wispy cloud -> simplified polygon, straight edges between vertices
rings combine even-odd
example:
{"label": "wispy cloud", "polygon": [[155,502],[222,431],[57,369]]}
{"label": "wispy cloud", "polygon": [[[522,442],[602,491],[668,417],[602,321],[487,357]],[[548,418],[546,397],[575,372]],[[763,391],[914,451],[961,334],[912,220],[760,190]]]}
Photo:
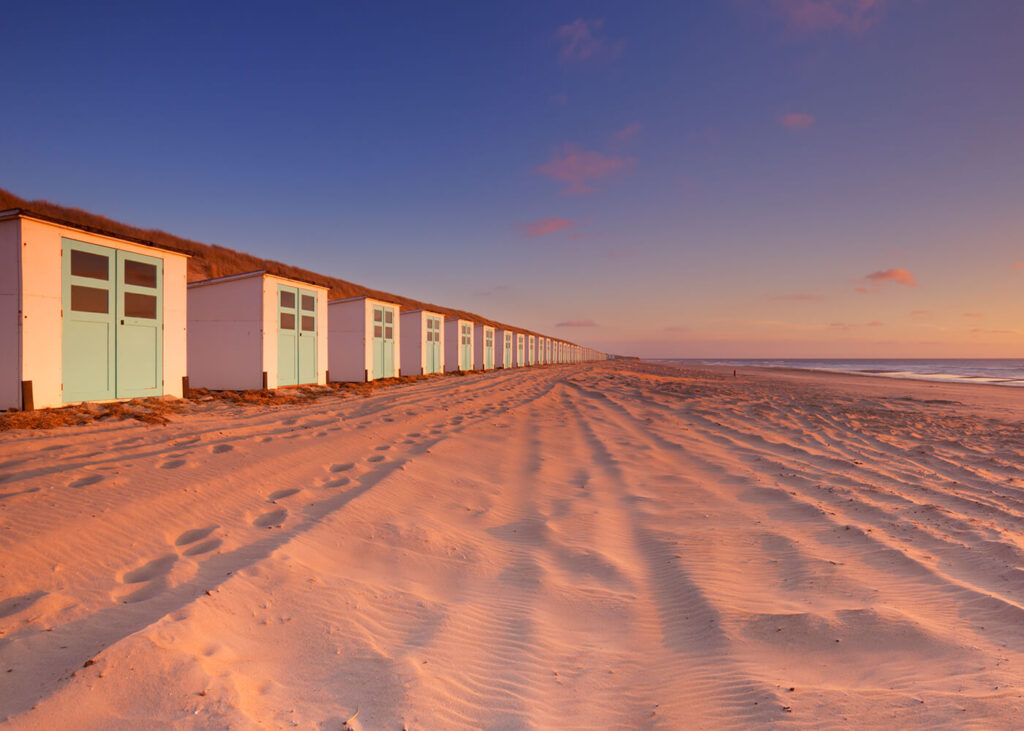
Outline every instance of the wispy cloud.
{"label": "wispy cloud", "polygon": [[862,327],[873,328],[883,327],[884,323],[878,320],[860,324],[841,322],[833,322],[829,324],[829,327],[833,329],[837,329],[845,331]]}
{"label": "wispy cloud", "polygon": [[625,47],[625,42],[620,40],[612,41],[600,33],[604,23],[603,19],[588,20],[580,18],[559,28],[555,36],[560,45],[559,58],[563,63],[577,63],[601,59],[613,59],[621,55]]}
{"label": "wispy cloud", "polygon": [[630,140],[640,132],[642,128],[642,124],[639,122],[633,122],[614,134],[616,140],[624,142]]}
{"label": "wispy cloud", "polygon": [[563,194],[584,194],[593,192],[597,189],[591,186],[591,182],[609,177],[632,167],[636,158],[630,157],[609,156],[595,150],[585,150],[568,142],[548,162],[536,168],[535,172],[565,184]]}
{"label": "wispy cloud", "polygon": [[1013,263],[1013,267],[1016,269],[1020,269],[1024,270],[1024,261],[1017,261]]}
{"label": "wispy cloud", "polygon": [[555,325],[557,327],[582,328],[591,327],[598,327],[597,323],[589,319],[585,319],[581,320],[572,320],[560,322]]}
{"label": "wispy cloud", "polygon": [[975,319],[979,319],[984,317],[984,313],[978,312],[970,312],[966,313],[962,313],[964,318]]}
{"label": "wispy cloud", "polygon": [[574,222],[570,219],[554,217],[549,217],[522,224],[517,224],[516,227],[523,231],[524,235],[528,237],[533,237],[547,235],[573,226]]}
{"label": "wispy cloud", "polygon": [[842,30],[854,33],[863,33],[879,22],[884,15],[888,0],[772,0],[772,8],[776,14],[782,18],[789,30],[801,33]]}
{"label": "wispy cloud", "polygon": [[793,112],[784,115],[779,118],[779,124],[784,127],[791,130],[800,130],[807,129],[815,123],[816,118],[810,114]]}
{"label": "wispy cloud", "polygon": [[818,294],[804,293],[795,293],[791,294],[772,295],[768,298],[774,301],[791,302],[819,302],[825,299],[824,296]]}
{"label": "wispy cloud", "polygon": [[867,293],[871,291],[877,291],[884,285],[891,282],[895,284],[912,287],[916,286],[917,282],[911,273],[907,270],[903,268],[894,268],[892,269],[876,271],[864,277],[865,286],[856,287],[856,291],[863,293]]}

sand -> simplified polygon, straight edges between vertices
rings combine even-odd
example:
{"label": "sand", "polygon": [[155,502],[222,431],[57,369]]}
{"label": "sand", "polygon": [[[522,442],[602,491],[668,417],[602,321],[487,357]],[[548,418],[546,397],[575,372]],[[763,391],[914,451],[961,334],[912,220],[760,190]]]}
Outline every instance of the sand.
{"label": "sand", "polygon": [[1024,390],[796,372],[687,370],[665,365],[620,362],[437,378],[354,396],[276,407],[214,403],[159,426],[126,421],[0,434],[0,717],[15,729],[253,728],[477,728],[1022,727],[1024,721]]}

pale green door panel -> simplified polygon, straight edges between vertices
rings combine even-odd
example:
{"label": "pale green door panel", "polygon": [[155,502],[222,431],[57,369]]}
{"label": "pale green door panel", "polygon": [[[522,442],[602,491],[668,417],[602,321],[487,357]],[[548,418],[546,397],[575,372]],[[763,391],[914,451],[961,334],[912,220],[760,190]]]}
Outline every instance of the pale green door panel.
{"label": "pale green door panel", "polygon": [[163,393],[162,364],[163,323],[162,274],[163,263],[162,259],[121,251],[117,251],[117,285],[116,394],[118,398],[154,397]]}
{"label": "pale green door panel", "polygon": [[299,372],[298,365],[298,292],[297,288],[279,285],[277,292],[278,306],[277,310],[278,318],[278,386],[297,385]]}
{"label": "pale green door panel", "polygon": [[116,392],[115,361],[116,347],[116,250],[62,238],[62,401],[67,402],[113,399]]}
{"label": "pale green door panel", "polygon": [[432,374],[441,372],[441,319],[437,317],[426,317],[426,327],[425,344],[426,352],[425,365],[424,369],[426,374]]}
{"label": "pale green door panel", "polygon": [[372,308],[372,368],[371,373],[373,380],[394,376],[394,324],[395,314],[393,308],[375,305]]}
{"label": "pale green door panel", "polygon": [[463,323],[460,327],[460,361],[459,366],[461,370],[472,370],[472,325]]}
{"label": "pale green door panel", "polygon": [[489,329],[483,329],[484,337],[483,352],[484,356],[483,360],[485,369],[493,369],[494,365],[494,331]]}
{"label": "pale green door panel", "polygon": [[299,290],[298,346],[297,360],[298,364],[298,383],[303,384],[317,383],[317,322],[316,293],[311,291]]}

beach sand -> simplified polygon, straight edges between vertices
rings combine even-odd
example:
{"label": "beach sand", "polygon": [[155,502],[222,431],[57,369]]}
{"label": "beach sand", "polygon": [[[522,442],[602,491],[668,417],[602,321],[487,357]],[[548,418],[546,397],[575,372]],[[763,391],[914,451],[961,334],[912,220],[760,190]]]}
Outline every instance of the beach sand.
{"label": "beach sand", "polygon": [[16,729],[285,728],[352,728],[701,728],[795,726],[1020,728],[1024,721],[1024,390],[791,371],[692,369],[638,362],[615,362],[430,379],[356,396],[278,407],[214,403],[162,426],[106,421],[47,431],[0,433],[0,718]]}

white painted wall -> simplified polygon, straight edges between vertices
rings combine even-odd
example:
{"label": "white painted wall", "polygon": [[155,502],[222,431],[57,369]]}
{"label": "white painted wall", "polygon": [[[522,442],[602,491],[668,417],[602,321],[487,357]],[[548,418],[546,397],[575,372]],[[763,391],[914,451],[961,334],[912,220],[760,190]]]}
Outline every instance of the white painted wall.
{"label": "white painted wall", "polygon": [[[473,328],[473,368],[479,370],[486,370],[485,365],[484,356],[485,334],[490,331],[493,343],[495,330],[493,327],[477,323]],[[497,343],[494,341],[494,349],[492,352],[492,359],[496,367],[498,362],[496,357]]]}
{"label": "white painted wall", "polygon": [[187,259],[185,255],[31,218],[21,218],[22,260],[21,275],[22,297],[22,380],[32,380],[35,407],[42,408],[63,405],[61,394],[62,333],[61,312],[62,290],[61,237],[163,259],[163,393],[179,397],[182,393],[182,379],[187,373],[187,293]]}
{"label": "white painted wall", "polygon": [[[188,369],[190,386],[218,390],[258,389],[262,388],[264,323],[263,288],[263,276],[254,276],[191,284],[188,288]],[[276,326],[276,321],[271,316],[271,323]],[[273,362],[276,368],[276,356]]]}
{"label": "white painted wall", "polygon": [[[472,369],[472,363],[467,364],[467,368],[462,368],[459,359],[461,345],[460,326],[464,324],[473,325],[471,321],[454,318],[448,318],[444,320],[443,329],[445,372],[453,372]],[[470,355],[472,360],[473,346],[473,328],[470,327],[471,350]]]}
{"label": "white painted wall", "polygon": [[0,354],[0,409],[21,408],[21,327],[20,298],[20,252],[21,246],[20,219],[0,220]]}
{"label": "white painted wall", "polygon": [[395,344],[393,377],[398,377],[401,370],[402,348],[402,333],[401,329],[402,313],[398,304],[369,298],[356,298],[328,302],[328,312],[330,345],[328,357],[331,380],[340,382],[347,381],[361,382],[373,380],[373,306],[380,305],[392,308],[395,312],[393,327]]}

